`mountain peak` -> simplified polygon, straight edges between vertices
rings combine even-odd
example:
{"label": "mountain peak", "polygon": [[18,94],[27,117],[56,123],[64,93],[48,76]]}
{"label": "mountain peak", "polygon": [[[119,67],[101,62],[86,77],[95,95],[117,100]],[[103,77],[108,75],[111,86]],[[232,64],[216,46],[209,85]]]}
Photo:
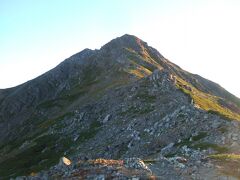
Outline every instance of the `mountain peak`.
{"label": "mountain peak", "polygon": [[147,43],[143,41],[139,38],[133,35],[126,34],[124,35],[116,38],[112,40],[108,43],[104,45],[101,49],[107,50],[112,49],[118,48],[116,49],[123,48],[129,48],[134,50],[138,52],[143,50],[146,46],[147,48]]}
{"label": "mountain peak", "polygon": [[128,34],[125,34],[112,40],[113,41],[128,42],[132,41],[130,42],[134,43],[145,43],[146,45],[146,42],[145,42],[139,38],[137,36]]}

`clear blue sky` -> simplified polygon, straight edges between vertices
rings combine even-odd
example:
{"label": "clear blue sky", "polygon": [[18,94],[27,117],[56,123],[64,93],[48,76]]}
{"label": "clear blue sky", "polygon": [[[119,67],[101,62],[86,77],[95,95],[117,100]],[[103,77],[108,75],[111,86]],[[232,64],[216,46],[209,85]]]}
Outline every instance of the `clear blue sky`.
{"label": "clear blue sky", "polygon": [[112,39],[126,33],[135,35],[147,42],[150,45],[156,48],[167,58],[190,72],[199,74],[220,84],[231,92],[240,97],[239,69],[240,55],[240,0],[37,0],[0,0],[0,88],[5,88],[17,85],[33,78],[43,73],[52,68],[65,59],[73,54],[78,52],[85,48],[97,49]]}

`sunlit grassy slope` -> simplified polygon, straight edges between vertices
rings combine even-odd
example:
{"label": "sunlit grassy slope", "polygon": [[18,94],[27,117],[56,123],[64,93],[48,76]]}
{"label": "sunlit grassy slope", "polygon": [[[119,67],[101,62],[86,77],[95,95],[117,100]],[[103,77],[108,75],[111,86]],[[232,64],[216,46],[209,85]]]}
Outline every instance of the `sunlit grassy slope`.
{"label": "sunlit grassy slope", "polygon": [[239,162],[240,158],[240,154],[212,154],[214,155],[210,155],[209,158],[220,160],[238,160]]}
{"label": "sunlit grassy slope", "polygon": [[220,104],[219,103],[220,97],[214,96],[210,94],[202,92],[186,81],[181,78],[177,76],[176,77],[176,86],[185,93],[189,95],[192,99],[196,107],[208,111],[208,112],[217,114],[222,116],[228,119],[231,119],[240,120],[240,114],[234,112],[228,108],[223,106]]}

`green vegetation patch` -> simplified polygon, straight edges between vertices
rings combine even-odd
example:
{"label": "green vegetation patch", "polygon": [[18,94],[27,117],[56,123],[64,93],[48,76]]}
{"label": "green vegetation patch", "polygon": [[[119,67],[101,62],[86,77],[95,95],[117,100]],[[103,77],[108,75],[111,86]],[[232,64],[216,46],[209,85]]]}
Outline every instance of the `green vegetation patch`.
{"label": "green vegetation patch", "polygon": [[208,143],[204,142],[202,143],[196,144],[192,146],[192,148],[197,149],[198,149],[202,150],[211,148],[212,149],[215,151],[217,151],[217,153],[224,153],[228,151],[229,150],[225,147],[220,146],[216,144]]}
{"label": "green vegetation patch", "polygon": [[211,113],[214,113],[226,119],[231,119],[240,120],[240,114],[236,113],[225,107],[220,104],[219,103],[219,98],[221,97],[214,96],[210,94],[205,93],[199,90],[193,86],[189,83],[179,77],[176,77],[176,86],[183,92],[191,97],[191,98],[194,102],[195,106]]}
{"label": "green vegetation patch", "polygon": [[173,153],[170,153],[164,156],[167,158],[170,158],[176,156],[177,154],[177,152]]}
{"label": "green vegetation patch", "polygon": [[192,137],[193,142],[194,141],[197,141],[206,137],[207,136],[207,132],[201,132],[197,135]]}
{"label": "green vegetation patch", "polygon": [[49,100],[45,101],[43,103],[39,104],[37,108],[42,108],[47,109],[55,106],[62,107],[60,104],[58,104],[56,100]]}
{"label": "green vegetation patch", "polygon": [[121,116],[128,115],[135,117],[139,115],[141,115],[149,113],[153,111],[154,111],[155,108],[153,106],[145,105],[147,106],[142,106],[144,107],[140,109],[140,108],[135,107],[131,107],[125,111],[121,112],[120,114]]}
{"label": "green vegetation patch", "polygon": [[[10,177],[14,177],[24,175],[28,175],[33,172],[38,172],[42,170],[47,169],[52,166],[58,163],[59,159],[63,155],[66,150],[68,150],[74,146],[72,138],[67,136],[63,137],[58,134],[48,134],[44,133],[28,141],[32,143],[22,150],[18,149],[14,156],[11,156],[0,163],[0,176],[4,179],[9,179]],[[80,133],[79,138],[76,144],[80,144],[84,142],[89,139],[93,138],[97,133],[101,127],[101,122],[94,120],[90,125],[88,129]],[[72,115],[72,113],[67,113],[54,119],[54,121],[59,121],[67,117]],[[52,121],[49,122],[53,123]]]}
{"label": "green vegetation patch", "polygon": [[155,102],[157,98],[156,95],[150,95],[148,92],[144,91],[139,91],[139,93],[135,96],[137,97],[144,101],[144,102],[148,102],[153,103]]}
{"label": "green vegetation patch", "polygon": [[44,135],[37,138],[36,138],[34,142],[34,146],[32,146],[28,148],[23,151],[18,151],[20,152],[13,157],[12,157],[0,163],[0,174],[2,178],[9,179],[10,177],[14,177],[22,175],[28,175],[33,172],[37,172],[44,169],[47,169],[58,162],[59,158],[63,155],[64,150],[68,148],[71,144],[72,142],[69,138],[65,137],[65,138],[59,141],[57,136],[55,135]]}
{"label": "green vegetation patch", "polygon": [[121,157],[128,151],[128,147],[127,144],[122,144],[124,145],[120,145],[118,149],[117,156],[116,154],[117,159],[123,158]]}
{"label": "green vegetation patch", "polygon": [[213,159],[220,160],[238,160],[239,162],[240,158],[240,154],[215,154],[213,155],[209,155],[208,157]]}
{"label": "green vegetation patch", "polygon": [[80,133],[79,136],[78,142],[82,142],[80,143],[84,142],[89,139],[93,138],[97,133],[100,129],[101,125],[102,124],[98,121],[96,120],[92,122],[89,128],[89,129],[86,130]]}
{"label": "green vegetation patch", "polygon": [[191,148],[196,149],[205,150],[210,148],[214,150],[218,153],[223,153],[228,152],[228,148],[221,146],[220,146],[216,144],[205,142],[197,142],[200,140],[206,137],[207,136],[207,132],[200,132],[198,135],[187,138],[176,144],[174,145],[180,147],[181,147],[185,145]]}
{"label": "green vegetation patch", "polygon": [[207,132],[199,132],[199,134],[195,136],[189,137],[185,139],[184,139],[180,142],[175,144],[175,146],[180,146],[180,147],[185,145],[188,146],[192,146],[193,142],[194,144],[195,142],[200,140],[206,137],[207,136]]}
{"label": "green vegetation patch", "polygon": [[72,112],[68,112],[55,118],[45,120],[44,122],[39,125],[39,128],[47,128],[55,124],[60,122],[62,120],[66,118],[69,118],[73,116],[75,114]]}

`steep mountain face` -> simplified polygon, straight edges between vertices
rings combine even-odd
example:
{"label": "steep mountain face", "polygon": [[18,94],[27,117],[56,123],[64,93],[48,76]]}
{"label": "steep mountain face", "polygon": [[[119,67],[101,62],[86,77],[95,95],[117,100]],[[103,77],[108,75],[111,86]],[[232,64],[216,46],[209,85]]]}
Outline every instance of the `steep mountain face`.
{"label": "steep mountain face", "polygon": [[[222,171],[215,167],[224,166],[224,160],[228,157],[236,163],[235,159],[230,154],[234,154],[236,159],[240,143],[239,125],[240,115],[240,99],[231,94],[218,85],[197,75],[185,71],[165,58],[155,49],[149,46],[137,37],[129,35],[125,35],[111,41],[98,50],[86,49],[72,56],[64,61],[55,68],[37,78],[16,87],[0,91],[0,175],[3,179],[22,175],[26,175],[46,169],[56,164],[61,156],[65,155],[74,160],[99,158],[114,159],[120,159],[135,157],[155,160],[149,165],[154,175],[166,178],[196,178],[204,174],[210,178],[219,175],[230,173],[231,176],[240,177],[239,171]],[[180,156],[187,159],[187,163],[173,163]],[[233,163],[228,159],[226,165]],[[210,172],[206,172],[210,167]]]}

